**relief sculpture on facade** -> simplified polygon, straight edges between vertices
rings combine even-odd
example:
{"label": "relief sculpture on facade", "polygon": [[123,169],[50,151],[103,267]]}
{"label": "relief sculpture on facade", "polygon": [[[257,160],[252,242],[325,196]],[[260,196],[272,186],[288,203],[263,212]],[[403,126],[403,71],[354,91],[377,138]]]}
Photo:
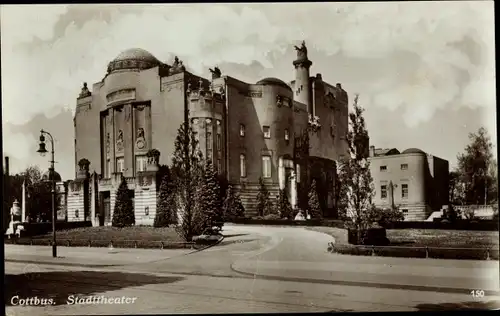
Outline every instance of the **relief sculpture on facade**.
{"label": "relief sculpture on facade", "polygon": [[123,145],[123,131],[121,130],[119,130],[117,139],[116,143],[117,151],[122,151],[124,146]]}
{"label": "relief sculpture on facade", "polygon": [[144,129],[143,128],[139,128],[137,132],[137,136],[136,145],[138,149],[144,149],[146,145],[145,137],[144,133]]}

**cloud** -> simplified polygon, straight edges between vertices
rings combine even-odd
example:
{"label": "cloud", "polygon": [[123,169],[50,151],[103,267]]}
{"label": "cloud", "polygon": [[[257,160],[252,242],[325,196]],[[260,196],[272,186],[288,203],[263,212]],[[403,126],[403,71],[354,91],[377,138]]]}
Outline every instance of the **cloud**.
{"label": "cloud", "polygon": [[[337,54],[356,59],[367,59],[386,66],[379,74],[380,80],[364,84],[366,91],[358,91],[372,100],[374,106],[392,109],[404,109],[404,121],[409,128],[431,119],[437,109],[464,107],[481,107],[493,111],[496,105],[494,62],[494,19],[492,2],[445,2],[342,3],[252,4],[214,4],[123,6],[11,6],[2,8],[2,88],[4,120],[18,124],[24,123],[38,113],[57,113],[57,109],[73,107],[83,81],[94,82],[102,79],[108,62],[121,51],[131,47],[141,47],[151,52],[163,61],[170,62],[177,53],[189,68],[198,73],[205,72],[207,66],[223,62],[251,65],[256,62],[267,68],[273,67],[269,52],[283,52],[283,48],[305,38],[311,51],[319,51],[330,55]],[[458,44],[471,38],[479,53],[473,58]],[[363,81],[363,69],[352,69],[360,73],[359,82]],[[497,124],[490,119],[486,124],[492,129]]]}

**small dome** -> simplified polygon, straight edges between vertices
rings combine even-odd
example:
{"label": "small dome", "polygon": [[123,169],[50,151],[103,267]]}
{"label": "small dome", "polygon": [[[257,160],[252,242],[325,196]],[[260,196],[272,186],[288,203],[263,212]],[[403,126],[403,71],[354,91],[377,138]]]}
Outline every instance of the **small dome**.
{"label": "small dome", "polygon": [[152,68],[158,66],[160,63],[158,59],[146,50],[138,48],[132,48],[122,52],[114,59],[109,63],[108,68],[108,73],[115,70],[132,69],[138,69],[140,70]]}
{"label": "small dome", "polygon": [[425,154],[425,152],[420,149],[416,148],[410,148],[405,150],[401,153],[404,154],[409,154],[414,153]]}
{"label": "small dome", "polygon": [[[51,175],[53,175],[56,182],[61,182],[62,180],[62,179],[59,173],[55,171],[50,171]],[[44,173],[42,177],[42,181],[51,181],[52,179],[53,178],[49,178],[49,171],[48,171]]]}
{"label": "small dome", "polygon": [[257,82],[256,84],[261,85],[276,85],[284,87],[291,90],[290,86],[283,81],[277,78],[271,77],[267,77]]}

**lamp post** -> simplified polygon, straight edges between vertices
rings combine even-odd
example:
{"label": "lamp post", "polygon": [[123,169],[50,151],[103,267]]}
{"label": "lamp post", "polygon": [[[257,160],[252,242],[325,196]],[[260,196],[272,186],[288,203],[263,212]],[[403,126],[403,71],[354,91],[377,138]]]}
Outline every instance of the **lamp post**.
{"label": "lamp post", "polygon": [[56,189],[55,170],[54,166],[55,162],[54,155],[54,141],[53,137],[50,133],[43,130],[40,131],[40,142],[39,146],[38,153],[43,156],[48,152],[45,147],[46,146],[45,141],[45,134],[49,137],[51,144],[51,159],[50,163],[51,163],[49,170],[49,180],[51,181],[52,191],[51,189],[52,195],[52,229],[53,233],[52,252],[53,258],[57,257],[56,232],[56,208],[55,201]]}

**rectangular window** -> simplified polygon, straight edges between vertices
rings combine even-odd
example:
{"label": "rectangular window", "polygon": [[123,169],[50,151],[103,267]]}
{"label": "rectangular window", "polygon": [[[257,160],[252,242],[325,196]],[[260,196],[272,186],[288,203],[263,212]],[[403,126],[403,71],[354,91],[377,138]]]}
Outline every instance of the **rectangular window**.
{"label": "rectangular window", "polygon": [[240,125],[240,136],[243,137],[245,136],[245,125],[241,124]]}
{"label": "rectangular window", "polygon": [[297,183],[300,183],[300,173],[301,171],[300,166],[298,163],[296,166],[296,175]]}
{"label": "rectangular window", "polygon": [[212,138],[212,134],[211,132],[207,132],[206,134],[207,150],[211,150],[212,148],[212,144],[213,140]]}
{"label": "rectangular window", "polygon": [[240,154],[240,177],[246,177],[246,158],[244,154]]}
{"label": "rectangular window", "polygon": [[110,178],[111,174],[111,161],[108,157],[107,159],[106,166],[106,178]]}
{"label": "rectangular window", "polygon": [[402,198],[408,198],[409,192],[408,188],[408,184],[402,184]]}
{"label": "rectangular window", "polygon": [[380,171],[387,171],[387,166],[380,166]]}
{"label": "rectangular window", "polygon": [[221,149],[221,134],[217,134],[216,137],[216,146],[218,151],[222,150]]}
{"label": "rectangular window", "polygon": [[401,170],[407,170],[408,168],[408,164],[401,164]]}
{"label": "rectangular window", "polygon": [[269,156],[262,156],[262,167],[263,177],[266,178],[270,178],[271,176],[271,157]]}
{"label": "rectangular window", "polygon": [[402,213],[408,213],[408,209],[402,209]]}
{"label": "rectangular window", "polygon": [[387,198],[387,185],[381,185],[381,198],[383,199]]}
{"label": "rectangular window", "polygon": [[125,171],[124,158],[122,157],[116,159],[116,172],[118,173],[123,172]]}
{"label": "rectangular window", "polygon": [[136,156],[136,172],[142,172],[146,171],[147,161],[147,157],[145,156]]}
{"label": "rectangular window", "polygon": [[290,137],[289,132],[288,128],[287,130],[286,128],[284,131],[284,137],[285,141],[286,141],[288,142]]}
{"label": "rectangular window", "polygon": [[264,138],[268,138],[267,139],[271,138],[271,134],[270,127],[268,126],[263,126]]}

